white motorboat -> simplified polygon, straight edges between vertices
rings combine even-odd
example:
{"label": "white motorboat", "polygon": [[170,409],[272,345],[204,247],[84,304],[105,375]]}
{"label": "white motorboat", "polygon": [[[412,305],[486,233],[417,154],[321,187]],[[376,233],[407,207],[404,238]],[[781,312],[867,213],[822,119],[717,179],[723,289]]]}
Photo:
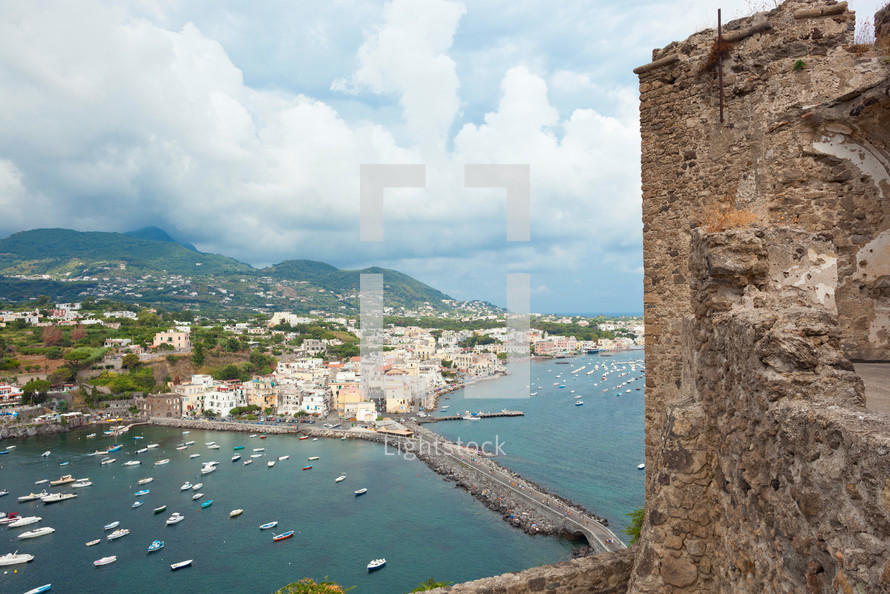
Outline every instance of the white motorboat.
{"label": "white motorboat", "polygon": [[34,538],[55,532],[55,529],[50,527],[43,527],[32,530],[19,534],[18,539],[27,539]]}
{"label": "white motorboat", "polygon": [[191,565],[193,560],[189,559],[190,560],[187,560],[175,563],[170,566],[173,571],[186,567]]}
{"label": "white motorboat", "polygon": [[218,449],[221,447],[218,445],[214,444],[207,447],[210,449]]}
{"label": "white motorboat", "polygon": [[243,461],[243,465],[248,465],[252,463],[254,461],[250,459]]}
{"label": "white motorboat", "polygon": [[105,458],[100,461],[100,465],[108,465],[113,463],[117,460],[114,458]]}
{"label": "white motorboat", "polygon": [[193,501],[194,500],[197,500],[201,498],[204,494],[200,492],[196,493],[192,496]]}
{"label": "white motorboat", "polygon": [[319,459],[319,456],[310,456],[312,457],[308,457],[308,461],[314,461]]}
{"label": "white motorboat", "polygon": [[214,441],[210,441],[212,442],[205,442],[205,445],[209,447],[210,446],[214,445],[217,443]]}
{"label": "white motorboat", "polygon": [[346,479],[346,475],[341,475],[335,479],[335,482],[341,482]]}
{"label": "white motorboat", "polygon": [[270,468],[274,467],[276,462],[274,461],[268,461],[267,464],[268,467]]}
{"label": "white motorboat", "polygon": [[189,482],[185,482],[180,488],[181,491],[185,491],[190,489],[192,488],[192,484]]}
{"label": "white motorboat", "polygon": [[134,503],[130,507],[134,509],[140,507],[145,503],[142,501],[134,501]]}
{"label": "white motorboat", "polygon": [[166,520],[165,524],[169,526],[180,522],[184,520],[185,516],[178,513],[179,512],[175,512]]}
{"label": "white motorboat", "polygon": [[368,572],[373,571],[381,568],[386,565],[386,561],[385,557],[380,559],[376,559],[371,561],[367,566]]}
{"label": "white motorboat", "polygon": [[193,459],[201,456],[200,455],[199,453],[194,453],[196,454],[192,454],[188,457],[191,459]]}
{"label": "white motorboat", "polygon": [[168,464],[170,461],[170,459],[163,459],[155,462],[154,465],[156,465],[156,466]]}
{"label": "white motorboat", "polygon": [[101,539],[95,539],[84,544],[88,547],[93,546],[94,546],[100,543],[101,541]]}
{"label": "white motorboat", "polygon": [[645,469],[645,463],[642,463],[637,466],[637,469],[641,470]]}
{"label": "white motorboat", "polygon": [[287,460],[289,459],[289,455],[278,456],[278,461],[282,461]]}
{"label": "white motorboat", "polygon": [[21,496],[17,499],[19,503],[31,501],[47,496],[48,492],[44,490],[39,493],[35,493],[31,492],[30,494],[25,496]]}
{"label": "white motorboat", "polygon": [[145,447],[143,448],[138,449],[136,453],[138,454],[142,454],[147,452],[149,448]]}
{"label": "white motorboat", "polygon": [[82,479],[70,485],[74,488],[80,488],[87,487],[92,485],[92,482],[87,479]]}
{"label": "white motorboat", "polygon": [[265,530],[273,528],[278,525],[278,521],[274,521],[262,525],[260,526],[260,530]]}
{"label": "white motorboat", "polygon": [[10,553],[0,556],[0,566],[5,566],[29,562],[34,559],[34,555],[24,554],[20,554],[16,551],[15,553]]}
{"label": "white motorboat", "polygon": [[123,463],[123,466],[128,466],[126,467],[141,465],[141,461],[137,460],[133,460]]}
{"label": "white motorboat", "polygon": [[127,535],[130,533],[129,529],[118,529],[113,532],[106,537],[109,541],[117,539]]}
{"label": "white motorboat", "polygon": [[202,486],[203,488],[203,483],[200,483],[200,482],[192,486],[192,490],[195,491],[201,490],[200,489]]}
{"label": "white motorboat", "polygon": [[41,455],[41,457],[48,457],[51,455],[51,451],[48,450],[48,451],[43,452]]}
{"label": "white motorboat", "polygon": [[22,517],[8,524],[8,528],[15,528],[30,525],[38,522],[43,518],[35,516],[29,516],[27,517]]}
{"label": "white motorboat", "polygon": [[185,446],[189,446],[194,444],[195,442],[196,441],[192,440],[184,443]]}
{"label": "white motorboat", "polygon": [[253,451],[256,452],[264,452],[265,450],[265,448],[254,448]]}
{"label": "white motorboat", "polygon": [[360,489],[359,489],[354,492],[355,496],[359,496],[364,494],[366,493],[368,489],[366,488],[362,488]]}
{"label": "white motorboat", "polygon": [[72,499],[78,496],[76,493],[53,493],[41,498],[41,501],[46,505]]}
{"label": "white motorboat", "polygon": [[253,458],[258,458],[263,456],[263,454],[255,453],[257,454],[251,454],[250,457]]}
{"label": "white motorboat", "polygon": [[216,470],[216,466],[206,466],[202,467],[201,472],[203,474],[208,474],[215,471]]}
{"label": "white motorboat", "polygon": [[49,479],[42,479],[34,482],[35,485],[45,484],[49,482]]}
{"label": "white motorboat", "polygon": [[149,444],[145,447],[148,449],[153,449],[159,447],[159,444],[153,443],[151,444]]}
{"label": "white motorboat", "polygon": [[240,509],[235,509],[230,512],[229,517],[232,518],[236,517],[242,514],[243,513],[243,509],[238,508]]}
{"label": "white motorboat", "polygon": [[107,530],[111,530],[118,527],[120,523],[119,521],[115,521],[104,526],[103,529],[107,531]]}
{"label": "white motorboat", "polygon": [[186,449],[187,449],[188,446],[185,445],[181,445],[174,448],[178,451],[182,451]]}
{"label": "white motorboat", "polygon": [[116,556],[108,556],[94,561],[94,566],[98,567],[112,563],[117,560]]}
{"label": "white motorboat", "polygon": [[232,462],[235,462],[241,459],[241,455],[235,454],[232,458]]}
{"label": "white motorboat", "polygon": [[153,481],[153,477],[148,477],[137,480],[137,484],[141,485],[149,483]]}

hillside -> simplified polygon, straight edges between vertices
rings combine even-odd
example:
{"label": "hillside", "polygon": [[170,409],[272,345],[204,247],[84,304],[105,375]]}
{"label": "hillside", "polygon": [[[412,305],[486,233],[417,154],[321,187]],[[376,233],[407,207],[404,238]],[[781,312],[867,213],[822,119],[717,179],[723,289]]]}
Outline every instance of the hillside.
{"label": "hillside", "polygon": [[246,273],[252,270],[250,266],[228,257],[191,251],[178,243],[137,238],[118,233],[94,232],[81,232],[64,229],[35,229],[14,234],[0,241],[0,275],[48,275],[59,278],[101,276],[129,276],[153,273],[196,275]]}
{"label": "hillside", "polygon": [[[307,312],[318,310],[348,314],[358,313],[358,296],[361,273],[380,273],[384,274],[385,304],[390,307],[412,309],[429,305],[435,312],[448,309],[442,302],[447,295],[405,274],[387,269],[341,270],[326,263],[308,260],[290,260],[262,269],[257,269],[229,257],[199,252],[189,245],[179,243],[161,229],[149,227],[129,233],[81,232],[64,229],[39,229],[17,233],[0,241],[0,299],[23,301],[42,295],[61,301],[73,301],[89,297],[132,303],[150,304],[173,310],[186,308],[211,314],[234,310]],[[25,275],[30,278],[8,278]]]}

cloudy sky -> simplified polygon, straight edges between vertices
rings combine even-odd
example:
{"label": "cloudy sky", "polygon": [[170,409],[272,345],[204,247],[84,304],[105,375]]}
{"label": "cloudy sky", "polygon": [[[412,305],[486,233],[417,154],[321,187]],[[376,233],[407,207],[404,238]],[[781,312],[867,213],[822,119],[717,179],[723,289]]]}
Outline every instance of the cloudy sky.
{"label": "cloudy sky", "polygon": [[[630,70],[651,60],[651,50],[715,24],[718,5],[727,21],[773,5],[772,0],[555,0],[399,0],[372,2],[364,0],[133,0],[129,2],[4,0],[0,29],[0,236],[40,226],[123,232],[154,224],[206,251],[225,254],[259,267],[295,257],[319,260],[349,269],[377,264],[407,272],[459,299],[483,298],[504,305],[506,272],[530,272],[533,311],[588,312],[641,312],[642,259],[637,77]],[[506,242],[505,191],[463,188],[464,164],[529,164],[531,173],[531,242]],[[387,190],[384,201],[385,241],[370,244],[359,240],[359,170],[361,164],[426,164],[426,188]],[[863,15],[871,14],[880,0],[856,0],[850,4]]]}

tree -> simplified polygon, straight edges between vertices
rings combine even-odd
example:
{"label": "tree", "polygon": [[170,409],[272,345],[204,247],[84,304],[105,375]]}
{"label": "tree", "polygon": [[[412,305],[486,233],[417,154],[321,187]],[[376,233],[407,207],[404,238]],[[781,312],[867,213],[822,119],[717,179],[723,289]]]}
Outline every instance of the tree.
{"label": "tree", "polygon": [[138,312],[137,317],[137,323],[141,326],[147,327],[152,326],[158,326],[160,322],[160,318],[154,313],[147,309],[143,309]]}
{"label": "tree", "polygon": [[230,337],[225,344],[225,350],[228,352],[236,352],[241,349],[241,344],[239,340],[235,337]]}
{"label": "tree", "polygon": [[128,369],[134,369],[140,366],[141,362],[137,354],[132,353],[128,353],[123,357],[122,362],[122,367]]}
{"label": "tree", "polygon": [[203,411],[203,415],[208,418],[214,418],[218,416],[216,412],[212,410],[208,409],[207,409]]}
{"label": "tree", "polygon": [[273,412],[273,408],[271,407],[266,407],[264,410],[264,414],[268,416],[272,414]]}
{"label": "tree", "polygon": [[624,531],[628,535],[631,537],[629,541],[629,546],[633,546],[639,539],[642,526],[645,515],[645,511],[644,508],[639,508],[625,515],[631,518],[631,522]]}
{"label": "tree", "polygon": [[87,334],[86,330],[81,324],[73,328],[70,334],[70,339],[73,341],[78,341],[84,338]]}
{"label": "tree", "polygon": [[55,346],[47,349],[45,353],[46,358],[52,360],[57,360],[62,358],[63,354],[61,348]]}
{"label": "tree", "polygon": [[64,383],[72,381],[75,376],[74,371],[69,367],[63,366],[58,368],[50,374],[47,379],[53,386],[58,386]]}
{"label": "tree", "polygon": [[205,359],[205,351],[204,347],[201,343],[197,343],[194,347],[192,355],[192,362],[196,367],[200,367],[204,363]]}
{"label": "tree", "polygon": [[50,297],[46,295],[39,295],[36,300],[36,305],[42,307],[47,306],[50,302]]}
{"label": "tree", "polygon": [[62,341],[63,335],[62,329],[57,326],[46,326],[42,333],[42,340],[45,346],[49,346],[58,345]]}
{"label": "tree", "polygon": [[23,402],[34,404],[37,404],[44,401],[48,392],[52,386],[49,381],[43,380],[31,380],[22,388],[23,392]]}

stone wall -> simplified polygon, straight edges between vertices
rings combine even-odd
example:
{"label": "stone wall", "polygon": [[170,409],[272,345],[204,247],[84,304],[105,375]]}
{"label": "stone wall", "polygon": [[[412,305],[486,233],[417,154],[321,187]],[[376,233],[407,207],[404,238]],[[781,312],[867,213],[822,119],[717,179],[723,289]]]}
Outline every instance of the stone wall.
{"label": "stone wall", "polygon": [[522,594],[540,592],[558,594],[581,593],[616,594],[625,592],[633,563],[633,549],[623,551],[582,558],[545,566],[532,568],[521,572],[505,574],[432,590],[431,593],[442,594],[447,592],[453,594]]}
{"label": "stone wall", "polygon": [[694,230],[690,246],[691,316],[681,327],[682,367],[678,399],[667,409],[655,458],[647,461],[657,488],[648,500],[642,540],[630,592],[873,592],[890,587],[890,430],[886,416],[864,410],[863,385],[843,351],[834,293],[838,257],[830,237],[797,230],[759,228],[708,234]]}

